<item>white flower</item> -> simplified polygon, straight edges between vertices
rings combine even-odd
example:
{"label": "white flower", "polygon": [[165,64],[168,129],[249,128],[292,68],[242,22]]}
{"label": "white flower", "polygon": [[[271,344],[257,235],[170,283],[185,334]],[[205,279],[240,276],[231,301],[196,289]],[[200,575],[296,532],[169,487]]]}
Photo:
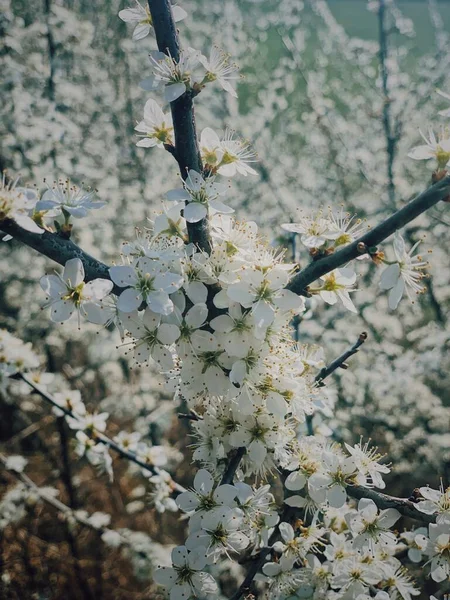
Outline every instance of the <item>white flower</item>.
{"label": "white flower", "polygon": [[168,346],[172,345],[178,338],[180,334],[180,330],[176,325],[167,323],[161,323],[161,315],[154,312],[149,308],[146,309],[141,320],[136,310],[130,313],[125,325],[129,332],[137,340],[133,342],[134,350],[134,355],[136,362],[141,363],[146,362],[150,356],[157,362],[163,370],[170,370],[173,366],[173,359],[172,354]]}
{"label": "white flower", "polygon": [[228,298],[246,308],[251,308],[255,323],[258,327],[267,328],[274,320],[276,310],[300,312],[304,309],[304,302],[301,297],[289,290],[284,289],[289,280],[289,275],[285,268],[275,268],[267,272],[257,269],[249,269],[245,271],[244,276],[240,282],[230,285],[227,291]]}
{"label": "white flower", "polygon": [[337,269],[321,277],[322,282],[322,286],[318,291],[321,298],[328,304],[333,305],[339,300],[341,300],[344,306],[350,311],[356,313],[357,311],[349,295],[349,291],[355,291],[354,285],[356,280],[356,275],[350,268],[344,268],[340,269]]}
{"label": "white flower", "polygon": [[378,513],[378,509],[373,500],[362,498],[358,504],[358,513],[349,516],[348,520],[348,524],[354,536],[353,544],[357,548],[361,548],[368,547],[371,551],[376,545],[391,546],[395,546],[396,540],[395,534],[389,530],[401,516],[399,512],[395,509],[389,508]]}
{"label": "white flower", "polygon": [[430,570],[431,578],[438,583],[446,580],[450,578],[450,523],[442,523],[440,524],[429,524],[429,540],[426,552],[431,559]]}
{"label": "white flower", "polygon": [[46,306],[52,306],[51,319],[55,322],[63,322],[69,319],[76,310],[80,321],[80,315],[93,323],[100,324],[105,323],[108,317],[107,313],[102,311],[102,300],[111,292],[113,285],[112,281],[105,279],[96,279],[84,284],[85,273],[82,261],[78,257],[67,261],[64,268],[63,275],[56,274],[42,277],[40,281],[41,287],[51,300]]}
{"label": "white flower", "polygon": [[[76,390],[69,390],[62,393],[55,393],[53,396],[56,402],[63,408],[69,411],[75,415],[84,416],[86,413],[86,408],[82,400],[80,391]],[[65,414],[65,412],[55,407],[51,411],[58,417],[63,417]]]}
{"label": "white flower", "polygon": [[136,453],[138,449],[140,438],[141,440],[141,434],[135,431],[130,433],[125,431],[120,431],[118,435],[114,436],[113,440],[122,448],[128,451]]}
{"label": "white flower", "polygon": [[336,229],[336,224],[330,220],[322,216],[322,212],[319,212],[315,218],[309,217],[303,217],[296,223],[285,223],[280,226],[288,232],[301,234],[301,242],[308,248],[319,248],[324,245],[327,241],[335,238],[336,233],[339,237],[339,233]]}
{"label": "white flower", "polygon": [[383,574],[378,567],[373,564],[366,564],[362,562],[357,557],[353,557],[339,562],[339,568],[336,574],[334,574],[331,580],[331,586],[347,593],[344,597],[351,598],[355,598],[360,594],[364,594],[370,585],[375,585],[382,580]]}
{"label": "white flower", "polygon": [[159,262],[144,257],[139,259],[135,267],[125,265],[111,267],[109,271],[111,278],[117,286],[128,288],[118,297],[117,308],[126,313],[132,312],[145,302],[152,311],[159,314],[168,315],[173,311],[173,301],[168,297],[182,286],[184,280],[182,276],[163,269]]}
{"label": "white flower", "polygon": [[416,509],[424,513],[431,515],[437,513],[436,522],[438,524],[443,524],[445,523],[450,524],[450,487],[444,490],[442,482],[439,490],[435,490],[428,487],[423,487],[419,488],[421,494],[424,499],[415,505]]}
{"label": "white flower", "polygon": [[235,211],[217,199],[222,195],[226,194],[228,188],[224,185],[215,183],[213,178],[204,179],[200,174],[191,169],[188,173],[187,179],[183,182],[184,188],[170,191],[165,195],[169,201],[184,201],[188,202],[184,209],[184,217],[187,222],[194,223],[199,221],[206,217],[208,213],[208,209],[214,214],[215,212],[224,213],[231,213]]}
{"label": "white flower", "polygon": [[157,103],[152,98],[146,102],[144,109],[144,120],[139,123],[134,129],[143,134],[142,139],[135,144],[140,147],[151,147],[156,146],[163,148],[165,144],[173,145],[173,129],[172,118],[170,113],[165,114]]}
{"label": "white flower", "polygon": [[340,247],[351,243],[361,236],[367,228],[361,219],[355,219],[355,217],[345,213],[342,206],[340,212],[336,213],[331,210],[329,211],[328,230],[326,233],[326,239],[333,240],[333,247]]}
{"label": "white flower", "polygon": [[[377,448],[369,448],[369,443],[362,445],[362,441],[360,443],[353,446],[353,447],[345,443],[346,448],[351,455],[355,465],[359,472],[358,483],[365,486],[370,485],[381,489],[385,489],[385,484],[382,478],[381,474],[386,474],[390,472],[390,468],[386,465],[382,465],[378,461],[383,457],[377,452]],[[367,480],[368,475],[370,478],[370,484]]]}
{"label": "white flower", "polygon": [[5,465],[6,469],[14,471],[21,474],[24,470],[28,462],[29,461],[22,456],[16,455],[6,457]]}
{"label": "white flower", "polygon": [[192,595],[196,597],[217,593],[217,585],[213,577],[202,570],[207,565],[206,547],[198,547],[189,552],[185,546],[177,546],[172,551],[172,567],[159,567],[153,574],[155,582],[167,588],[170,592],[170,600],[188,600]]}
{"label": "white flower", "polygon": [[[153,26],[150,12],[148,6],[144,7],[136,0],[136,6],[121,10],[118,15],[124,22],[136,24],[133,34],[132,39],[136,41],[145,38],[150,32]],[[186,18],[187,14],[182,8],[176,5],[172,5],[172,12],[175,23],[178,22]]]}
{"label": "white flower", "polygon": [[225,509],[208,512],[202,519],[202,529],[194,532],[189,535],[186,541],[186,546],[190,551],[200,547],[207,547],[208,562],[215,562],[223,552],[228,556],[231,553],[242,551],[249,545],[249,538],[240,530],[242,525],[243,518],[243,514],[241,510],[236,508],[232,509],[225,507]]}
{"label": "white flower", "polygon": [[221,162],[224,152],[224,151],[221,147],[221,143],[218,135],[210,128],[208,127],[203,129],[200,138],[200,149],[202,160],[208,167],[216,167]]}
{"label": "white flower", "polygon": [[[112,463],[112,459],[107,446],[96,442],[82,431],[80,430],[76,432],[77,444],[75,450],[80,457],[85,456],[90,463],[98,469],[101,473],[106,472],[111,480],[113,479]],[[68,417],[67,420],[71,428],[75,429],[78,427],[74,427],[75,421]],[[94,415],[98,417],[102,415]]]}
{"label": "white flower", "polygon": [[198,62],[199,53],[191,48],[189,48],[180,52],[178,63],[170,56],[160,52],[155,51],[150,54],[150,58],[153,70],[153,75],[140,82],[140,87],[147,91],[156,91],[163,86],[166,102],[173,102],[186,92],[190,87],[190,76],[192,70]]}
{"label": "white flower", "polygon": [[3,172],[2,180],[0,183],[0,223],[4,220],[9,218],[15,221],[19,226],[28,231],[40,234],[44,232],[30,216],[37,202],[37,195],[34,190],[25,188],[17,187],[18,178],[6,184],[6,172]]}
{"label": "white flower", "polygon": [[181,358],[188,357],[191,352],[195,352],[194,348],[197,347],[200,340],[204,339],[205,336],[209,336],[208,332],[199,329],[205,325],[208,314],[208,310],[205,303],[198,303],[193,305],[189,310],[185,311],[186,303],[184,294],[179,293],[174,299],[175,306],[174,311],[170,316],[166,318],[167,322],[173,323],[179,328],[180,334],[176,345],[178,354]]}
{"label": "white flower", "polygon": [[109,414],[105,412],[101,413],[89,413],[85,412],[84,414],[74,413],[74,417],[67,416],[66,419],[70,428],[74,430],[80,430],[90,432],[98,432],[103,433],[106,429],[107,420],[109,416]]}
{"label": "white flower", "polygon": [[323,502],[323,489],[326,494],[326,499],[331,507],[336,508],[341,508],[345,503],[347,499],[346,488],[352,475],[355,473],[355,465],[352,457],[344,458],[330,451],[325,451],[321,456],[325,473],[315,473],[311,475],[308,482],[309,494],[315,501],[319,503]]}
{"label": "white flower", "polygon": [[424,276],[422,272],[428,265],[428,262],[422,260],[421,256],[411,256],[419,243],[418,241],[407,253],[404,240],[399,232],[396,232],[393,246],[397,262],[388,266],[382,274],[379,287],[383,290],[390,290],[388,299],[389,309],[396,310],[405,290],[409,299],[413,302],[412,291],[416,294],[423,293],[425,288],[421,283]]}
{"label": "white flower", "polygon": [[257,175],[257,172],[248,164],[256,161],[256,153],[252,150],[248,141],[241,139],[235,139],[233,131],[227,130],[224,137],[220,142],[220,146],[222,153],[221,160],[217,170],[218,173],[226,177],[232,177],[237,174],[247,176],[248,174]]}
{"label": "white flower", "polygon": [[1,388],[2,380],[7,378],[14,374],[39,367],[40,361],[38,357],[33,350],[30,343],[25,343],[4,329],[0,329],[0,390]]}
{"label": "white flower", "polygon": [[80,218],[85,217],[90,209],[98,209],[104,206],[105,202],[92,200],[95,195],[95,190],[85,190],[74,185],[68,179],[65,181],[54,182],[53,186],[46,191],[36,205],[36,211],[47,211],[51,210],[57,214],[64,211],[76,218]]}
{"label": "white flower", "polygon": [[434,157],[438,163],[438,167],[442,169],[445,168],[450,159],[450,138],[445,130],[442,129],[437,139],[432,129],[431,128],[429,131],[429,140],[420,130],[420,133],[426,143],[420,146],[414,147],[408,155],[408,157],[418,160],[427,160]]}
{"label": "white flower", "polygon": [[321,543],[321,537],[325,529],[317,527],[314,523],[308,527],[301,527],[300,534],[296,537],[293,527],[289,523],[283,522],[278,525],[283,542],[275,542],[274,549],[278,552],[282,553],[280,564],[285,568],[292,568],[294,564],[297,560],[304,560],[307,554],[312,551],[317,551]]}
{"label": "white flower", "polygon": [[383,567],[383,574],[388,586],[389,593],[394,595],[393,597],[400,595],[403,600],[411,600],[411,597],[420,595],[420,591],[415,588],[411,581],[411,577],[405,567],[386,563]]}
{"label": "white flower", "polygon": [[150,495],[157,511],[163,514],[166,510],[170,512],[177,512],[178,508],[174,499],[171,497],[172,493],[172,479],[169,473],[161,469],[158,474],[151,477],[149,481],[153,484],[154,488]]}
{"label": "white flower", "polygon": [[230,56],[214,45],[211,49],[209,59],[203,55],[199,55],[199,60],[205,69],[206,71],[204,82],[209,82],[218,81],[222,88],[234,97],[238,96],[229,82],[231,80],[235,80],[239,78],[239,76],[233,74],[239,70],[237,66],[229,61]]}
{"label": "white flower", "polygon": [[196,474],[194,480],[194,486],[193,490],[184,492],[176,498],[177,505],[183,511],[189,513],[195,513],[190,519],[189,528],[191,532],[201,529],[202,518],[208,513],[212,511],[222,511],[227,507],[231,508],[235,506],[234,501],[238,491],[233,485],[226,484],[218,486],[214,488],[214,479],[210,473],[204,469],[200,469]]}

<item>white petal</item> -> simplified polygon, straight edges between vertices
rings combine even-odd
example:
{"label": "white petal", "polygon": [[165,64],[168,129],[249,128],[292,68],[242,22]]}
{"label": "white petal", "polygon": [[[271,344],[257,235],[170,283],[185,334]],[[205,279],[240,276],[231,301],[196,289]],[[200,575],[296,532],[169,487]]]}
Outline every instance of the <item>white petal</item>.
{"label": "white petal", "polygon": [[63,274],[63,278],[66,283],[70,284],[71,287],[76,287],[84,281],[85,274],[83,264],[81,260],[77,258],[68,260],[66,263]]}
{"label": "white petal", "polygon": [[186,89],[186,85],[183,83],[174,83],[176,84],[166,85],[165,88],[165,100],[168,102],[172,102],[179,98],[179,97],[185,93]]}
{"label": "white petal", "polygon": [[177,496],[176,501],[177,504],[180,509],[185,512],[189,512],[194,510],[198,507],[199,503],[199,499],[197,497],[193,492],[188,491],[184,492]]}
{"label": "white petal", "polygon": [[83,289],[83,296],[92,300],[101,300],[107,296],[111,291],[113,287],[113,282],[109,280],[105,279],[95,279],[95,280],[88,282]]}
{"label": "white petal", "polygon": [[396,263],[388,266],[383,272],[381,276],[380,284],[379,285],[382,290],[390,289],[395,286],[400,276],[400,266]]}
{"label": "white petal", "polygon": [[191,202],[185,207],[184,212],[184,217],[188,223],[194,223],[199,221],[206,217],[207,213],[207,209],[205,205],[197,202]]}
{"label": "white petal", "polygon": [[187,583],[183,583],[179,582],[172,587],[170,591],[170,600],[188,600],[191,596],[191,586]]}
{"label": "white petal", "polygon": [[108,320],[110,315],[109,311],[105,309],[99,304],[92,302],[83,302],[82,307],[82,312],[85,318],[90,322],[94,324],[100,325],[104,325]]}
{"label": "white petal", "polygon": [[212,490],[214,486],[214,480],[211,474],[205,469],[200,469],[197,473],[194,479],[194,487],[197,491],[203,495],[209,494]]}
{"label": "white petal", "polygon": [[194,305],[187,313],[185,318],[186,324],[190,327],[197,329],[203,325],[208,315],[208,309],[205,303],[200,303]]}
{"label": "white petal", "polygon": [[289,542],[293,540],[294,540],[295,536],[294,531],[292,527],[289,523],[283,522],[279,524],[279,529],[282,537],[285,542]]}
{"label": "white petal", "polygon": [[327,497],[328,501],[331,507],[336,508],[341,508],[345,503],[347,499],[347,494],[345,490],[342,486],[338,485],[334,485],[328,490]]}
{"label": "white petal", "polygon": [[63,322],[69,319],[75,310],[75,305],[71,302],[62,300],[57,302],[52,305],[51,313],[51,317],[50,317],[53,322]]}
{"label": "white petal", "polygon": [[187,562],[188,552],[187,548],[184,546],[178,546],[173,549],[171,555],[172,563],[177,567],[181,567],[185,566]]}
{"label": "white petal", "polygon": [[128,288],[122,292],[117,301],[117,308],[121,311],[128,313],[132,312],[134,310],[138,309],[143,300],[142,295],[140,292],[133,288]]}
{"label": "white petal", "polygon": [[177,574],[175,570],[171,567],[160,567],[153,572],[153,578],[155,582],[166,587],[171,588],[177,580]]}
{"label": "white petal", "polygon": [[124,287],[137,284],[137,278],[135,270],[129,266],[114,266],[109,269],[109,273],[111,278],[114,283],[120,287]]}
{"label": "white petal", "polygon": [[167,293],[162,291],[157,291],[153,292],[150,292],[147,297],[147,303],[150,308],[155,312],[159,314],[166,315],[170,314],[173,310],[173,304],[169,297]]}
{"label": "white petal", "polygon": [[144,23],[146,24],[138,24],[135,28],[133,32],[132,38],[135,42],[142,39],[149,35],[151,28],[150,24]]}
{"label": "white petal", "polygon": [[205,304],[207,300],[208,291],[206,286],[201,282],[194,281],[194,282],[188,284],[185,288],[186,294],[193,304]]}
{"label": "white petal", "polygon": [[26,215],[16,214],[14,216],[14,220],[18,225],[24,229],[33,233],[41,234],[44,233],[44,229],[40,228],[35,221]]}
{"label": "white petal", "polygon": [[404,290],[405,286],[403,279],[399,278],[395,286],[391,290],[389,294],[388,301],[389,308],[392,310],[396,309],[403,295]]}
{"label": "white petal", "polygon": [[297,491],[303,488],[306,482],[306,478],[304,474],[299,471],[294,471],[286,478],[285,485],[288,490]]}
{"label": "white petal", "polygon": [[169,345],[175,342],[180,336],[180,330],[176,325],[164,323],[159,326],[157,336],[159,341],[165,345]]}
{"label": "white petal", "polygon": [[144,90],[147,91],[155,91],[160,87],[161,83],[160,81],[153,76],[151,76],[139,82],[139,87]]}
{"label": "white petal", "polygon": [[202,595],[207,594],[216,594],[218,590],[217,583],[211,574],[204,572],[200,572],[192,575],[192,582],[195,588],[196,592]]}
{"label": "white petal", "polygon": [[187,13],[184,9],[179,6],[175,5],[172,5],[172,11],[173,17],[175,22],[179,22],[187,17]]}
{"label": "white petal", "polygon": [[427,145],[422,145],[414,148],[408,153],[408,157],[417,160],[426,160],[435,157],[435,151]]}
{"label": "white petal", "polygon": [[45,276],[40,279],[40,283],[41,287],[46,294],[51,297],[55,298],[61,295],[66,293],[67,289],[66,285],[55,275],[48,275],[50,276]]}

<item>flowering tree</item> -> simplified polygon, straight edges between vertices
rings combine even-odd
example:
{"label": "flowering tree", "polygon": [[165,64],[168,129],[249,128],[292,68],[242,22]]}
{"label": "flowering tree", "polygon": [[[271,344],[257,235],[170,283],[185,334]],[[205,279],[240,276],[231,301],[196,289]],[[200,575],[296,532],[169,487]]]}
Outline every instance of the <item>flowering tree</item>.
{"label": "flowering tree", "polygon": [[[325,435],[312,424],[315,413],[332,414],[333,406],[325,380],[346,363],[367,340],[367,332],[360,333],[352,347],[327,365],[321,347],[302,343],[301,322],[313,302],[344,306],[349,320],[357,310],[351,295],[356,289],[356,266],[362,263],[383,267],[379,288],[388,294],[389,309],[395,310],[405,295],[411,299],[425,291],[424,270],[428,266],[402,231],[410,222],[450,197],[450,144],[446,131],[425,135],[424,143],[409,150],[411,159],[436,161],[430,186],[395,211],[394,163],[397,140],[388,99],[387,56],[384,0],[375,5],[380,22],[380,49],[384,98],[383,124],[386,135],[389,215],[370,226],[337,208],[307,212],[281,225],[293,246],[292,255],[269,244],[253,221],[237,220],[226,200],[229,178],[257,176],[257,160],[250,143],[228,129],[222,138],[209,126],[197,134],[193,103],[214,83],[234,98],[237,68],[222,50],[214,46],[206,56],[190,47],[181,47],[176,23],[188,17],[183,9],[164,0],[149,0],[148,8],[140,5],[120,11],[119,18],[134,25],[133,39],[144,44],[153,33],[158,47],[150,52],[149,74],[139,86],[154,95],[145,103],[143,118],[135,127],[139,137],[137,146],[169,153],[179,167],[181,186],[166,193],[166,200],[151,227],[123,247],[121,263],[108,266],[85,252],[70,239],[79,219],[102,207],[94,192],[63,180],[49,184],[42,194],[4,176],[0,199],[0,230],[65,267],[63,271],[40,278],[52,322],[63,323],[75,315],[80,329],[83,321],[116,329],[123,343],[132,350],[135,364],[147,369],[151,360],[165,377],[165,389],[173,394],[195,440],[193,458],[198,468],[187,490],[172,477],[164,449],[141,441],[138,431],[107,436],[108,413],[89,413],[78,389],[51,393],[35,372],[40,362],[30,347],[4,330],[0,337],[2,387],[18,381],[36,391],[53,408],[54,414],[76,434],[76,453],[113,478],[112,452],[123,457],[152,484],[152,499],[159,512],[180,511],[189,519],[185,543],[171,549],[171,564],[156,567],[152,578],[175,600],[225,595],[218,585],[224,564],[241,563],[245,572],[230,597],[304,598],[406,600],[421,593],[412,578],[418,566],[436,584],[436,594],[444,593],[450,580],[450,491],[421,485],[408,499],[385,494],[383,477],[391,469],[370,442],[341,443],[337,434]],[[111,529],[108,514],[87,515],[57,500],[53,490],[37,486],[25,473],[26,462],[21,456],[0,456],[2,463],[20,482],[15,498],[4,497],[2,515],[33,494],[62,513],[68,521],[96,530],[106,544],[133,552],[134,538],[130,532]],[[393,528],[405,517],[420,526],[411,530]],[[297,241],[302,245],[309,264],[299,267]],[[392,252],[381,245],[394,235]],[[291,39],[283,40],[295,56]]]}

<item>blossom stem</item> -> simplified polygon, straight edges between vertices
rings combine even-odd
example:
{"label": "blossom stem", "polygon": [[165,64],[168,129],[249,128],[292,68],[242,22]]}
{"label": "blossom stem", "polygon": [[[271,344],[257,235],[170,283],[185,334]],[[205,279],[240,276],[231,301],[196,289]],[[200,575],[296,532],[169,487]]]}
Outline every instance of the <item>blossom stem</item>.
{"label": "blossom stem", "polygon": [[287,287],[289,289],[297,294],[307,296],[308,292],[307,287],[320,277],[344,265],[361,255],[358,247],[361,243],[370,248],[376,246],[447,196],[450,188],[450,175],[430,187],[392,215],[349,245],[334,253],[311,263],[294,277]]}
{"label": "blossom stem", "polygon": [[[175,137],[175,156],[177,160],[182,178],[186,179],[190,169],[202,174],[203,168],[198,144],[192,92],[189,90],[170,104]],[[169,0],[148,0],[149,7],[159,51],[171,56],[174,61],[178,63],[180,56],[180,43]],[[212,248],[208,222],[207,217],[195,223],[187,223],[189,241],[205,252],[210,253]]]}

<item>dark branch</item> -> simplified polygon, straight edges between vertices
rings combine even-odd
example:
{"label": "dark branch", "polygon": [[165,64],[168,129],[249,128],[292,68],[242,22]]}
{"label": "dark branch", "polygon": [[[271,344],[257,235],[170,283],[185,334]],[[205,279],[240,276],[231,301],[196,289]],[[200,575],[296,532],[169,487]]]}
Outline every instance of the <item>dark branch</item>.
{"label": "dark branch", "polygon": [[373,248],[447,196],[450,188],[450,175],[431,186],[402,208],[352,243],[340,250],[310,264],[293,278],[287,287],[296,293],[302,295],[308,295],[307,287],[313,282],[323,275],[346,264],[362,254],[360,247]]}
{"label": "dark branch", "polygon": [[367,338],[367,332],[362,332],[355,343],[350,349],[345,352],[326,367],[323,368],[316,377],[315,380],[318,386],[321,387],[324,385],[322,381],[326,378],[339,368],[347,368],[345,361],[352,356],[358,352],[360,346],[365,342]]}
{"label": "dark branch", "polygon": [[[125,449],[101,432],[96,431],[92,434],[92,438],[97,442],[105,445],[118,454],[134,463],[154,475],[160,474],[160,469],[139,459],[136,454]],[[36,383],[24,373],[19,373],[13,377],[23,380],[39,394],[43,399],[56,408],[62,411],[65,415],[77,420],[78,416],[68,409],[62,406],[43,388]],[[186,491],[183,487],[172,480],[171,484],[174,490],[181,492]]]}
{"label": "dark branch", "polygon": [[[202,174],[203,168],[198,145],[192,93],[188,91],[170,104],[175,136],[175,154],[180,170],[181,175],[185,180],[190,169]],[[159,51],[171,56],[174,61],[178,62],[180,55],[180,43],[169,0],[148,0],[151,15]],[[190,242],[194,243],[197,247],[209,253],[211,249],[211,242],[207,218],[195,223],[188,223],[187,225]]]}
{"label": "dark branch", "polygon": [[[99,261],[83,251],[82,249],[70,240],[62,237],[57,234],[46,231],[42,234],[38,234],[30,232],[22,228],[14,221],[10,219],[5,219],[0,224],[0,230],[32,248],[63,266],[69,260],[73,258],[79,258],[83,263],[85,271],[85,280],[88,281],[99,278],[110,279],[109,270],[109,266]],[[114,285],[113,292],[119,296],[124,289]]]}
{"label": "dark branch", "polygon": [[436,522],[436,514],[429,515],[418,510],[416,504],[409,499],[390,496],[372,489],[367,488],[363,486],[348,486],[346,489],[348,495],[356,499],[360,499],[365,498],[373,500],[379,509],[395,508],[403,516],[428,524]]}
{"label": "dark branch", "polygon": [[233,484],[234,476],[239,465],[246,451],[246,447],[239,447],[234,453],[228,464],[227,468],[222,478],[220,485],[227,484]]}

